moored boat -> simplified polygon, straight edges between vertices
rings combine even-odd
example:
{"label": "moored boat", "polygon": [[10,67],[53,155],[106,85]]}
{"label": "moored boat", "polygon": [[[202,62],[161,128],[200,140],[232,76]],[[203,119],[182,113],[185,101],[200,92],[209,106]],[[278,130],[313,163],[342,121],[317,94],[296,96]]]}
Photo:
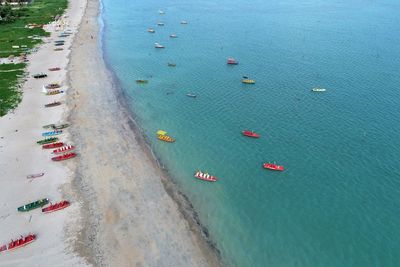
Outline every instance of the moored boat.
{"label": "moored boat", "polygon": [[230,65],[237,65],[240,63],[233,58],[228,58],[227,60],[227,64]]}
{"label": "moored boat", "polygon": [[153,28],[149,28],[148,27],[147,32],[151,33],[155,33],[155,30]]}
{"label": "moored boat", "polygon": [[136,83],[141,84],[147,84],[148,82],[148,80],[140,79],[136,80]]}
{"label": "moored boat", "polygon": [[177,38],[179,37],[175,34],[171,34],[170,37],[171,38]]}
{"label": "moored boat", "polygon": [[59,202],[54,204],[50,204],[50,206],[43,208],[42,211],[44,213],[49,213],[57,211],[65,208],[69,206],[70,206],[70,202],[65,200]]}
{"label": "moored boat", "polygon": [[162,10],[160,10],[158,11],[160,15],[162,15],[166,13]]}
{"label": "moored boat", "polygon": [[159,26],[163,26],[166,25],[162,22],[158,22],[157,25]]}
{"label": "moored boat", "polygon": [[64,146],[54,150],[53,151],[52,153],[56,154],[63,153],[69,151],[71,151],[75,149],[75,146],[71,145],[67,145],[69,146]]}
{"label": "moored boat", "polygon": [[53,143],[59,140],[58,139],[57,137],[50,137],[52,138],[47,138],[37,141],[37,144],[41,145],[46,144]]}
{"label": "moored boat", "polygon": [[31,179],[41,177],[45,174],[43,173],[35,173],[37,174],[33,174],[27,175],[27,179]]}
{"label": "moored boat", "polygon": [[216,182],[218,180],[217,177],[211,175],[207,173],[203,173],[202,171],[197,171],[194,175],[195,178],[200,179],[206,181],[212,182]]}
{"label": "moored boat", "polygon": [[242,79],[242,83],[247,84],[255,84],[255,80],[249,79]]}
{"label": "moored boat", "polygon": [[55,131],[46,132],[42,133],[42,136],[46,137],[47,136],[51,136],[58,135],[62,133],[62,130],[53,130]]}
{"label": "moored boat", "polygon": [[311,90],[311,91],[316,92],[324,92],[327,90],[324,88],[314,88],[312,89]]}
{"label": "moored boat", "polygon": [[57,143],[52,143],[43,145],[42,148],[45,149],[49,149],[56,148],[64,146],[64,143],[62,142],[55,142]]}
{"label": "moored boat", "polygon": [[275,164],[276,163],[263,163],[263,167],[266,169],[268,169],[276,171],[282,171],[284,170],[284,166]]}
{"label": "moored boat", "polygon": [[154,45],[155,45],[155,48],[166,48],[164,46],[156,42]]}
{"label": "moored boat", "polygon": [[10,251],[19,248],[23,247],[31,243],[36,240],[36,235],[34,234],[30,234],[24,237],[21,234],[21,237],[19,239],[15,240],[11,240],[11,242],[6,245],[1,246],[0,248],[0,252],[3,251]]}
{"label": "moored boat", "polygon": [[52,158],[53,161],[61,161],[69,159],[76,157],[76,153],[72,152],[70,153],[68,153],[58,156]]}
{"label": "moored boat", "polygon": [[49,203],[49,199],[48,198],[44,198],[28,204],[18,207],[17,210],[21,212],[27,212],[32,210],[43,206]]}
{"label": "moored boat", "polygon": [[174,63],[168,63],[166,64],[170,67],[176,67],[176,64]]}
{"label": "moored boat", "polygon": [[260,135],[252,131],[248,130],[243,130],[242,133],[245,137],[246,136],[254,138],[259,138],[260,136]]}
{"label": "moored boat", "polygon": [[186,96],[190,97],[195,98],[198,96],[196,95],[191,93],[187,93]]}
{"label": "moored boat", "polygon": [[59,101],[55,101],[44,105],[46,107],[52,107],[56,106],[61,105],[61,102]]}
{"label": "moored boat", "polygon": [[188,22],[184,20],[183,20],[179,23],[184,25],[188,24]]}

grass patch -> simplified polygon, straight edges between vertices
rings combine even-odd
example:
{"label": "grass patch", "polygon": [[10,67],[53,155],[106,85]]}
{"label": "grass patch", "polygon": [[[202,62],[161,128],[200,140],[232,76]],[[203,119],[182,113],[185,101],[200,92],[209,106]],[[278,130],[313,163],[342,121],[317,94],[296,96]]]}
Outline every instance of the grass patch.
{"label": "grass patch", "polygon": [[21,90],[18,86],[23,80],[25,78],[24,71],[26,65],[23,63],[19,64],[4,64],[0,65],[0,80],[2,81],[0,84],[0,116],[4,116],[8,111],[14,109],[18,104],[21,100]]}

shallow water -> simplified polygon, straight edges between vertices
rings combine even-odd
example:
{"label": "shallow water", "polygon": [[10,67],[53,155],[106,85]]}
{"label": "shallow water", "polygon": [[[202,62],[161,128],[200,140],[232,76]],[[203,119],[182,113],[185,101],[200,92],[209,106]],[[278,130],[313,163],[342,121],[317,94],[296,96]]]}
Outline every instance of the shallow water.
{"label": "shallow water", "polygon": [[[388,0],[377,2],[328,0],[324,1],[246,1],[165,1],[161,7],[158,1],[143,1],[103,0],[104,42],[106,58],[128,96],[128,100],[155,152],[170,171],[179,187],[188,195],[221,252],[226,266],[397,266],[400,261],[400,214],[399,183],[400,116],[398,110],[400,99],[398,91],[400,62],[400,3]],[[198,169],[207,170],[221,179],[216,183],[207,183],[193,179],[193,172]],[[285,165],[286,171],[279,173],[264,170],[260,165],[267,160]],[[159,128],[165,130],[178,141],[172,144],[157,141],[155,133]],[[249,128],[260,134],[260,139],[244,138],[240,132]],[[257,81],[255,85],[243,85],[240,80],[244,74]],[[240,63],[236,66],[226,66],[226,59],[233,55]],[[326,93],[312,93],[310,89],[317,86],[328,88]],[[148,85],[137,85],[135,79],[149,79]],[[165,45],[166,49],[154,49],[155,41]],[[147,33],[147,27],[154,27],[156,34]],[[195,93],[198,98],[188,98],[185,93]],[[177,63],[175,68],[166,66],[168,62]],[[165,22],[165,27],[156,26],[158,21]],[[188,20],[188,25],[181,25],[180,20]],[[174,32],[179,38],[168,38]],[[159,16],[158,9],[167,13]]]}

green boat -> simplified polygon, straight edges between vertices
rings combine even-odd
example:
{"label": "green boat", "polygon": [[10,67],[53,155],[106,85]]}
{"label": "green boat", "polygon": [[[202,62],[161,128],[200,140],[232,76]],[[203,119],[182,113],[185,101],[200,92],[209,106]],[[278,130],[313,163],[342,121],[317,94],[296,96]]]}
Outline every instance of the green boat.
{"label": "green boat", "polygon": [[65,123],[67,124],[53,125],[52,128],[57,130],[59,129],[63,129],[66,128],[70,126],[70,124]]}
{"label": "green boat", "polygon": [[26,212],[43,206],[49,203],[49,199],[47,198],[43,199],[41,199],[31,203],[25,205],[17,208],[18,211],[22,212]]}
{"label": "green boat", "polygon": [[52,143],[58,141],[58,138],[56,137],[50,137],[52,138],[47,138],[37,141],[37,144],[41,145],[46,144]]}

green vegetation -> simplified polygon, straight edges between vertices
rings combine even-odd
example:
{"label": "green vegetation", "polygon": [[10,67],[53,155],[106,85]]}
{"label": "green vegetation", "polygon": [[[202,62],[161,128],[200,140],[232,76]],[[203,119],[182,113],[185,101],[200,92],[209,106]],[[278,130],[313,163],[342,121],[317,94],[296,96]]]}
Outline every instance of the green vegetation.
{"label": "green vegetation", "polygon": [[0,82],[1,80],[0,87],[0,116],[4,116],[8,110],[14,109],[21,100],[21,96],[20,91],[18,87],[18,83],[24,79],[24,72],[25,64],[21,63],[22,64],[4,64],[0,65]]}
{"label": "green vegetation", "polygon": [[[49,36],[49,33],[45,32],[42,28],[29,28],[25,25],[32,24],[46,24],[52,21],[58,16],[62,15],[68,4],[68,0],[34,0],[30,5],[13,8],[3,6],[0,10],[1,21],[0,26],[0,58],[6,58],[10,56],[19,56],[30,51],[34,46],[42,42],[41,37]],[[14,109],[21,100],[21,92],[18,87],[24,72],[25,64],[4,64],[0,66],[0,116],[4,116],[8,110]]]}

